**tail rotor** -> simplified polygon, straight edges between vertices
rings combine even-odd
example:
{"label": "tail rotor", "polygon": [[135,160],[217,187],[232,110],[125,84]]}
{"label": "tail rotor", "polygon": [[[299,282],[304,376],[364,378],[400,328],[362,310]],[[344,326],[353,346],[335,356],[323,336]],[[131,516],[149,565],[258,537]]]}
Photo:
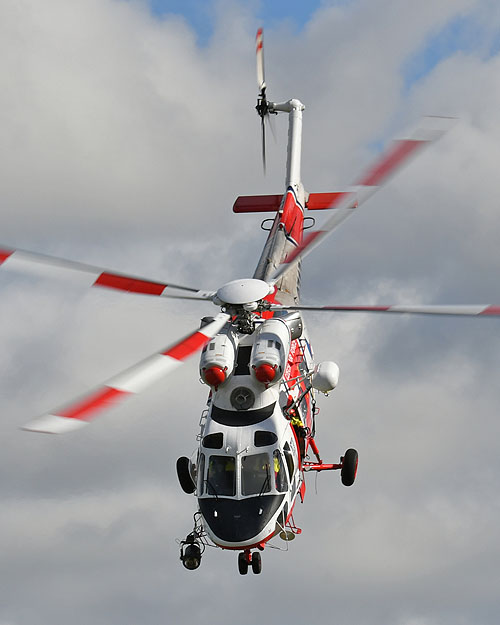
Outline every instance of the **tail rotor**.
{"label": "tail rotor", "polygon": [[256,109],[261,121],[262,151],[262,159],[264,174],[266,171],[266,120],[269,120],[269,116],[271,112],[266,95],[266,86],[264,70],[263,41],[263,29],[259,27],[256,37],[256,58],[257,82],[259,91],[257,101]]}

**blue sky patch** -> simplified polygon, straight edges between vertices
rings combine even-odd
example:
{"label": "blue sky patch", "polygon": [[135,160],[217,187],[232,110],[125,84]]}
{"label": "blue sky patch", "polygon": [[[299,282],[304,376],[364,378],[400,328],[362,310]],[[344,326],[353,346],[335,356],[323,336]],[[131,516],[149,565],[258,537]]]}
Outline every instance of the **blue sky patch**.
{"label": "blue sky patch", "polygon": [[[198,42],[201,46],[207,45],[213,32],[216,0],[147,0],[153,14],[162,17],[171,14],[182,15],[197,34]],[[263,1],[251,3],[255,6],[255,16],[264,27],[272,27],[278,22],[289,20],[300,31],[311,18],[317,9],[326,4],[345,4],[346,0],[339,2],[333,2],[327,3],[323,0],[277,0]]]}
{"label": "blue sky patch", "polygon": [[406,91],[428,74],[444,60],[459,52],[470,53],[480,48],[486,37],[485,28],[470,14],[466,16],[458,16],[452,20],[439,31],[429,36],[422,47],[403,64],[404,86]]}

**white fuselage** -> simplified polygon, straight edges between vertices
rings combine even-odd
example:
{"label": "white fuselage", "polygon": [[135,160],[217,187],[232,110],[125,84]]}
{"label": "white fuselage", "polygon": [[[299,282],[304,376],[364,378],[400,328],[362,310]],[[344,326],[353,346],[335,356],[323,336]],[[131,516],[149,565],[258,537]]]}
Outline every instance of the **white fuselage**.
{"label": "white fuselage", "polygon": [[[283,411],[292,395],[298,395],[299,388],[295,380],[290,382],[289,378],[297,369],[296,365],[299,359],[303,361],[303,368],[312,369],[312,358],[308,362],[296,354],[304,354],[307,350],[298,348],[298,343],[306,344],[307,340],[304,336],[282,347],[287,353],[287,361],[276,383],[266,385],[256,380],[251,364],[261,332],[257,329],[251,336],[229,331],[234,344],[236,357],[233,369],[225,382],[217,390],[213,390],[209,399],[208,413],[200,434],[200,445],[196,466],[196,492],[206,531],[214,543],[225,548],[241,549],[262,544],[285,527],[303,480],[296,437],[293,427]],[[294,360],[294,368],[290,367],[288,355]],[[272,324],[262,322],[263,329]]]}

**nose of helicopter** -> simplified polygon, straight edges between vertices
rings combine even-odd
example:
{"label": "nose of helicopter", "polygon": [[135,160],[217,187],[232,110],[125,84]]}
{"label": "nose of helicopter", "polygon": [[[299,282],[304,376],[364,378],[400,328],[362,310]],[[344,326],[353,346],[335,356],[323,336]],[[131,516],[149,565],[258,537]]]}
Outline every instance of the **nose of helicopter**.
{"label": "nose of helicopter", "polygon": [[200,509],[210,534],[215,538],[226,544],[240,545],[256,539],[255,542],[262,539],[261,534],[279,509],[284,499],[284,495],[264,495],[237,500],[218,497],[201,498],[198,500]]}

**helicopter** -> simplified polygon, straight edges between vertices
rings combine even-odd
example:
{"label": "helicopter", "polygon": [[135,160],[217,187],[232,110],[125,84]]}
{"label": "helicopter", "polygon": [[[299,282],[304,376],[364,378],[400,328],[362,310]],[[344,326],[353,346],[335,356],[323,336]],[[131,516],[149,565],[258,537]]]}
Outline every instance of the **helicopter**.
{"label": "helicopter", "polygon": [[[95,266],[18,249],[0,247],[0,270],[39,272],[55,277],[77,278],[84,285],[165,298],[210,302],[220,309],[219,314],[204,316],[199,327],[187,336],[115,376],[93,390],[25,424],[24,430],[54,434],[70,432],[86,425],[106,409],[143,390],[182,364],[189,357],[200,352],[200,379],[210,388],[207,404],[201,415],[197,449],[192,457],[182,456],[177,460],[177,475],[182,490],[198,499],[193,528],[180,543],[180,559],[186,570],[198,569],[207,544],[237,552],[239,574],[262,573],[262,552],[277,537],[288,543],[301,533],[294,520],[295,505],[305,500],[307,472],[339,470],[343,486],[355,484],[359,455],[354,448],[347,449],[336,463],[324,462],[315,441],[318,394],[330,394],[338,385],[340,370],[334,361],[316,363],[302,312],[327,311],[454,315],[500,315],[500,306],[308,306],[300,303],[300,262],[415,155],[446,133],[455,121],[444,117],[425,117],[407,137],[394,141],[351,186],[337,193],[307,193],[301,179],[301,147],[304,104],[295,98],[282,102],[269,101],[264,74],[263,31],[259,28],[256,41],[258,95],[256,109],[261,121],[263,165],[266,161],[265,127],[272,115],[288,114],[288,142],[284,193],[273,195],[237,197],[233,207],[234,213],[271,213],[269,233],[253,276],[234,280],[210,291],[119,273]],[[317,230],[309,211],[328,211],[325,223]]]}

